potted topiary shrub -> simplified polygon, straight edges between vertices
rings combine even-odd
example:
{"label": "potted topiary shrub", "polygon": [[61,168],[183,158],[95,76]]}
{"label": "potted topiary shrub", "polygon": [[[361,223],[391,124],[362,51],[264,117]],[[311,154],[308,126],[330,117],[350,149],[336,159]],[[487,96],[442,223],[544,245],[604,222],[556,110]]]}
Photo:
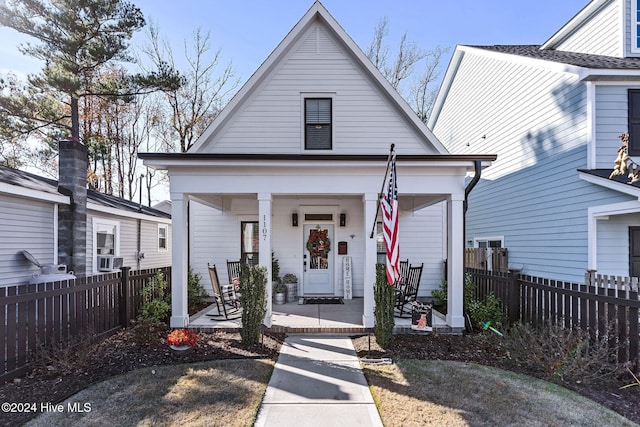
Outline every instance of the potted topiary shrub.
{"label": "potted topiary shrub", "polygon": [[284,304],[286,301],[286,293],[287,289],[285,285],[281,283],[276,283],[273,288],[274,298],[274,303],[277,304]]}
{"label": "potted topiary shrub", "polygon": [[293,274],[289,273],[284,275],[282,279],[282,283],[286,286],[287,292],[287,302],[294,302],[297,297],[298,292],[297,288],[298,278]]}

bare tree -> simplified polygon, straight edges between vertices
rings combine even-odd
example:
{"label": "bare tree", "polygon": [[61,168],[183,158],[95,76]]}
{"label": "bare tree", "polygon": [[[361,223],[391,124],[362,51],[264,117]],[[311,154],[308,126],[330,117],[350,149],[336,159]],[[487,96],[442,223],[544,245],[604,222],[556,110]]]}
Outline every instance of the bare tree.
{"label": "bare tree", "polygon": [[[178,137],[180,152],[185,152],[191,147],[213,119],[217,116],[226,103],[228,97],[238,86],[239,80],[233,79],[234,73],[231,64],[220,68],[221,50],[211,51],[210,34],[197,29],[193,34],[191,45],[184,41],[184,55],[187,65],[180,73],[185,79],[184,83],[181,87],[164,92],[171,114],[172,127]],[[168,64],[171,69],[178,69],[172,49],[168,43],[160,39],[158,28],[150,26],[149,36],[150,44],[142,50],[157,68],[162,64]]]}
{"label": "bare tree", "polygon": [[449,48],[437,47],[426,53],[426,60],[423,69],[423,73],[416,79],[410,89],[410,101],[414,110],[422,121],[426,123],[431,112],[437,95],[437,86],[433,86],[440,76],[440,67],[442,56],[449,52]]}
{"label": "bare tree", "polygon": [[[422,121],[426,122],[434,102],[437,88],[433,88],[433,83],[439,78],[439,74],[442,56],[448,52],[448,48],[438,47],[429,51],[424,51],[414,42],[408,41],[406,31],[401,37],[397,50],[394,55],[393,59],[390,59],[390,50],[386,44],[386,39],[389,33],[388,19],[383,16],[375,26],[373,39],[366,53],[368,57],[390,83],[411,105]],[[413,74],[421,62],[424,62],[422,74],[413,81],[409,88],[405,89],[403,82]]]}

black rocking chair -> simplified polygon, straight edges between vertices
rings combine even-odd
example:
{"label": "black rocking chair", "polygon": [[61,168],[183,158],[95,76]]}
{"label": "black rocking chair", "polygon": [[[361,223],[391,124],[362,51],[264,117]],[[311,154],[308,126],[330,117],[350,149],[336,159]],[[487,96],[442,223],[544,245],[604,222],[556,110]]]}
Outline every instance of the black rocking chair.
{"label": "black rocking chair", "polygon": [[[208,269],[212,284],[214,297],[218,311],[218,315],[208,314],[208,316],[215,317],[223,316],[225,320],[231,320],[239,318],[237,317],[230,318],[229,314],[238,313],[240,308],[239,301],[235,293],[234,284],[225,285],[221,285],[218,277],[217,270],[215,265],[208,265]],[[228,313],[226,307],[228,306],[233,309],[233,310]]]}
{"label": "black rocking chair", "polygon": [[398,317],[402,317],[403,313],[404,313],[406,304],[416,301],[423,267],[423,263],[418,266],[413,266],[409,267],[406,279],[400,289],[396,289],[396,296],[395,309],[399,310],[399,314]]}

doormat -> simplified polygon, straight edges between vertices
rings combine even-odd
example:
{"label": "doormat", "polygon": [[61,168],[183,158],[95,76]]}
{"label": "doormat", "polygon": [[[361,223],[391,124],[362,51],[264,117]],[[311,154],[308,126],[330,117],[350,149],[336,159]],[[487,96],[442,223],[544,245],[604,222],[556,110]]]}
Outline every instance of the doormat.
{"label": "doormat", "polygon": [[343,298],[339,297],[314,297],[310,298],[305,296],[303,305],[304,304],[344,304]]}

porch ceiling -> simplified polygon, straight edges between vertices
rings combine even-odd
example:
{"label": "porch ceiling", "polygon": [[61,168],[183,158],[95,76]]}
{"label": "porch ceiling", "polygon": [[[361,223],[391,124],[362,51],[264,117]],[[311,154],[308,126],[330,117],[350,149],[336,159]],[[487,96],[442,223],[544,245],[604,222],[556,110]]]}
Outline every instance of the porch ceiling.
{"label": "porch ceiling", "polygon": [[[250,194],[191,194],[190,198],[195,201],[220,210],[229,210],[233,201],[250,200],[257,200],[257,193]],[[399,195],[398,200],[401,211],[415,211],[446,200],[446,195],[438,194],[434,195]],[[274,201],[281,200],[303,200],[306,202],[316,200],[325,200],[329,198],[332,200],[344,200],[356,198],[361,198],[362,194],[346,195],[342,194],[338,195],[329,194],[325,195],[306,195],[274,195]]]}

